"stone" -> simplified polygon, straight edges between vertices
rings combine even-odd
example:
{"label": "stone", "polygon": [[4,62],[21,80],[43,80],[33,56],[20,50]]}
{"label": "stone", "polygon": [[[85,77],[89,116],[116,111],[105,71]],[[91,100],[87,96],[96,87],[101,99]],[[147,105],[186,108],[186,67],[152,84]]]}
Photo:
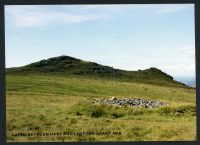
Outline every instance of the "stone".
{"label": "stone", "polygon": [[113,97],[109,100],[117,100],[117,98],[115,97]]}
{"label": "stone", "polygon": [[169,103],[165,102],[162,102],[158,100],[147,100],[140,98],[136,99],[138,98],[130,98],[132,99],[126,98],[122,99],[118,99],[115,97],[110,98],[112,99],[108,99],[102,100],[103,99],[98,99],[95,101],[92,102],[95,103],[110,105],[113,105],[121,107],[127,106],[138,107],[153,108],[157,108],[163,106],[169,106]]}

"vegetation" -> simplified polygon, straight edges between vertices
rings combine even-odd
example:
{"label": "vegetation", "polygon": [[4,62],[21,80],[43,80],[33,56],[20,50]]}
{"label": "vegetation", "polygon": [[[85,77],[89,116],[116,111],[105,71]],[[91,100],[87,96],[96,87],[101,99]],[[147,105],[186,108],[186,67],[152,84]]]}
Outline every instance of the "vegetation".
{"label": "vegetation", "polygon": [[41,73],[58,75],[63,76],[76,75],[77,77],[79,76],[90,77],[88,78],[94,77],[92,78],[100,77],[105,79],[105,81],[108,79],[132,82],[140,82],[153,84],[157,85],[187,87],[187,86],[179,82],[176,82],[172,77],[158,69],[153,67],[145,70],[132,71],[128,71],[116,69],[112,67],[106,66],[105,66],[92,62],[85,61],[68,56],[62,56],[58,57],[50,58],[46,60],[42,60],[22,67],[14,68],[9,68],[6,70],[7,74],[21,75],[32,74],[39,74]]}
{"label": "vegetation", "polygon": [[[6,78],[7,132],[7,141],[11,142],[22,141],[43,141],[47,142],[54,141],[58,142],[87,141],[145,141],[196,140],[196,108],[195,89],[186,86],[174,81],[170,77],[156,69],[152,69],[136,72],[132,72],[141,77],[134,79],[134,75],[130,72],[115,70],[122,74],[113,76],[112,73],[86,73],[81,75],[74,72],[78,72],[78,66],[75,71],[70,73],[56,72],[37,72],[31,64],[29,66],[7,70]],[[99,105],[95,105],[91,102],[96,98],[110,98],[113,96],[120,98],[141,98],[168,102],[171,106],[152,109],[147,108],[125,107]],[[65,135],[43,136],[13,136],[12,133],[30,133],[53,132],[67,132],[65,131],[82,132],[88,131],[101,133],[112,132],[111,134],[85,135]],[[157,74],[163,75],[161,78],[152,77]],[[23,71],[29,67],[33,70]],[[113,134],[113,132],[121,132],[121,134]],[[80,60],[78,61],[82,63],[89,63]],[[132,79],[126,79],[132,75]],[[36,62],[34,65],[38,65]],[[153,79],[147,79],[151,77]]]}

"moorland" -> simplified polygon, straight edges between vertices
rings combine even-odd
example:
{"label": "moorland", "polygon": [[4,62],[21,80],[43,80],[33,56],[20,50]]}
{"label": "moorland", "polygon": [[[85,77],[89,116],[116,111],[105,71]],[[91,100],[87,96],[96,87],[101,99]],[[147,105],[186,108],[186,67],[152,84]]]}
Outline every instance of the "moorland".
{"label": "moorland", "polygon": [[[169,141],[196,140],[196,100],[195,89],[184,84],[176,81],[169,75],[157,68],[153,67],[145,70],[131,71],[122,70],[111,67],[98,64],[94,62],[85,61],[68,56],[60,56],[43,60],[20,67],[6,69],[6,119],[7,141],[10,142],[52,142],[103,141]],[[112,105],[98,104],[93,104],[91,100],[98,99],[108,99],[114,96],[119,98],[139,98],[163,101],[169,103],[169,106],[155,108],[133,107],[121,107]],[[61,132],[63,131],[70,131],[79,132],[83,131],[106,132],[110,131],[115,132],[121,132],[120,135],[113,134],[93,135],[69,135],[61,136],[57,135],[51,136],[13,136],[12,133],[30,133],[53,132]]]}

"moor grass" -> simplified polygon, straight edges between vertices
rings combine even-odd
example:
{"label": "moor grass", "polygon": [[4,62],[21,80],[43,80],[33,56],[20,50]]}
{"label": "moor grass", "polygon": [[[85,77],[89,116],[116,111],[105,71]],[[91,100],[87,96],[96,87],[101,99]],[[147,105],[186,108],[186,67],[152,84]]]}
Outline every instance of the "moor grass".
{"label": "moor grass", "polygon": [[[64,76],[45,74],[28,74],[24,75],[6,75],[6,102],[7,142],[34,142],[38,141],[47,142],[58,142],[97,141],[171,141],[196,140],[196,100],[195,89],[187,87],[173,86],[164,86],[152,84],[110,79],[97,77],[84,77],[72,75]],[[146,108],[124,107],[97,105],[92,104],[92,100],[96,98],[110,98],[115,95],[118,98],[141,98],[168,102],[171,106],[152,109]],[[102,133],[106,133],[104,134],[88,135],[70,135],[38,136],[13,136],[12,133],[30,133],[53,132],[66,132],[64,131],[81,132],[86,132],[88,131]],[[121,134],[113,134],[113,132],[121,132]],[[111,131],[111,134],[105,134]]]}

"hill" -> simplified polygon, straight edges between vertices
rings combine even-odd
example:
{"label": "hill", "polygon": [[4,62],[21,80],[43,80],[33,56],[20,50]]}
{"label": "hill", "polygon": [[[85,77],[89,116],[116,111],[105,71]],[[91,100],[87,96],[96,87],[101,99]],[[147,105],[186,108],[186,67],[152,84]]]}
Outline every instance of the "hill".
{"label": "hill", "polygon": [[73,57],[67,56],[58,56],[60,57],[55,57],[44,60],[38,61],[25,66],[12,68],[7,68],[6,71],[7,74],[14,74],[23,75],[32,73],[49,74],[66,76],[67,75],[72,75],[88,77],[99,77],[107,79],[111,79],[127,81],[136,82],[142,82],[149,83],[157,85],[163,85],[172,86],[187,87],[187,86],[174,80],[171,76],[165,73],[159,69],[152,67],[148,69],[144,70],[132,71],[128,71],[124,70],[116,69],[112,67],[102,65],[94,62],[84,61]]}
{"label": "hill", "polygon": [[[173,78],[167,74],[156,68],[150,68],[145,70],[131,71],[121,70],[91,62],[85,61],[67,56],[62,56],[36,62],[22,67],[6,69],[6,124],[7,142],[77,142],[128,141],[183,141],[196,140],[196,100],[195,89],[188,87],[173,80]],[[97,133],[107,132],[111,131],[113,134],[97,135],[59,135],[53,136],[49,135],[43,136],[13,136],[18,133],[30,133],[34,134],[57,132],[86,132],[90,131]],[[167,103],[167,106],[152,108],[148,106],[153,104]],[[113,106],[109,103],[113,102],[113,96],[115,99]],[[97,100],[105,102],[106,103],[98,103]],[[114,134],[120,131],[120,135]],[[120,103],[121,106],[115,105]]]}

